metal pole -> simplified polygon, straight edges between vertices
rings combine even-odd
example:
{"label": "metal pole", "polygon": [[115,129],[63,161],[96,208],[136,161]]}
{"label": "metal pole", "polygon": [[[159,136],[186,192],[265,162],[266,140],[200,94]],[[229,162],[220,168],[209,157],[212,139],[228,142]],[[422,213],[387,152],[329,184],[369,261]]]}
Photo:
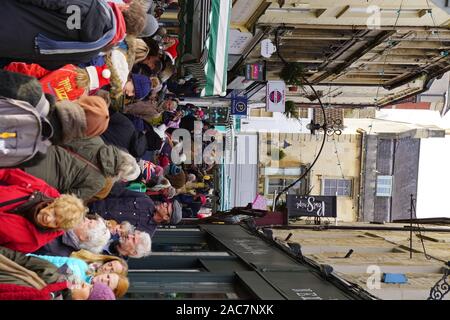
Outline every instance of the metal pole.
{"label": "metal pole", "polygon": [[410,197],[411,197],[410,204],[410,259],[412,259],[412,230],[413,212],[413,194],[411,194]]}
{"label": "metal pole", "polygon": [[275,212],[276,201],[275,201],[277,197],[278,191],[279,190],[275,190],[274,193],[273,203],[272,208],[272,212]]}

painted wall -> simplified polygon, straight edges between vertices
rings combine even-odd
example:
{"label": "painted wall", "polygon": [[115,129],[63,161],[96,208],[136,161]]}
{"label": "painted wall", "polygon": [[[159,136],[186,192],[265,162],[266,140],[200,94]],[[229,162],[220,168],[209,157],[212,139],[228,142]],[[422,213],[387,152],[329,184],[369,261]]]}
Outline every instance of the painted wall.
{"label": "painted wall", "polygon": [[[313,169],[311,171],[311,179],[310,186],[312,190],[311,194],[316,195],[320,195],[322,191],[322,179],[326,178],[339,179],[343,177],[346,179],[352,179],[352,197],[338,197],[338,220],[348,222],[357,221],[357,215],[359,184],[360,158],[360,142],[357,135],[343,135],[335,138],[328,137],[322,153]],[[259,183],[260,192],[264,191],[264,185],[263,181],[266,177],[261,175],[264,169],[268,167],[293,168],[297,168],[302,165],[309,165],[314,159],[320,148],[322,136],[313,136],[309,134],[295,134],[291,133],[283,134],[279,134],[279,138],[262,133],[260,133],[259,155],[260,159],[260,185]],[[286,148],[282,148],[286,155],[286,157],[280,161],[273,160],[271,156],[267,154],[267,140],[270,140],[276,149],[283,145],[285,141],[292,145]]]}
{"label": "painted wall", "polygon": [[445,217],[450,218],[450,199],[448,189],[448,184],[450,180],[450,135],[444,138],[438,139],[422,139],[421,144],[419,168],[418,190],[417,199],[417,218]]}

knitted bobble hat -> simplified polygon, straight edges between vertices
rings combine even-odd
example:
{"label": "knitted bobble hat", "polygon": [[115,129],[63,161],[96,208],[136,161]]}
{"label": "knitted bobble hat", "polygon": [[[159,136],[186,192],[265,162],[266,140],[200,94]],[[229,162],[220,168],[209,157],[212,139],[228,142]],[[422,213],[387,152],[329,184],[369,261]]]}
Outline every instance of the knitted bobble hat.
{"label": "knitted bobble hat", "polygon": [[89,88],[90,91],[102,88],[103,87],[110,84],[111,71],[105,65],[103,66],[96,66],[98,67],[91,66],[87,67],[86,70],[89,76],[90,83]]}
{"label": "knitted bobble hat", "polygon": [[91,292],[88,298],[88,300],[116,300],[115,296],[111,288],[108,286],[102,283],[95,283]]}

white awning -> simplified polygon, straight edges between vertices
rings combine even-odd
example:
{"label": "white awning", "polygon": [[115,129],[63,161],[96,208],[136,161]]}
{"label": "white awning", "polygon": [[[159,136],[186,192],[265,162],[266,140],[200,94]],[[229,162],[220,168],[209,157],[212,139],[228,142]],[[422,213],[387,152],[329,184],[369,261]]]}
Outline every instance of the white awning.
{"label": "white awning", "polygon": [[231,0],[211,0],[210,25],[209,33],[206,42],[206,47],[208,55],[204,70],[206,77],[206,86],[202,91],[201,96],[205,97],[212,96],[226,96],[227,79],[228,59],[229,28],[231,13]]}

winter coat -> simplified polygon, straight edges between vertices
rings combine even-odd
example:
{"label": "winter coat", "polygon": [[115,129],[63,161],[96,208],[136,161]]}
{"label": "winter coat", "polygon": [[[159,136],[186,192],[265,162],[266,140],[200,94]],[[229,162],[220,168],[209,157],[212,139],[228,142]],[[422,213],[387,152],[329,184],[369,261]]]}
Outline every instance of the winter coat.
{"label": "winter coat", "polygon": [[[79,0],[1,0],[0,5],[0,20],[2,24],[0,31],[0,57],[23,62],[37,63],[48,69],[56,69],[68,63],[75,64],[87,62],[94,57],[114,39],[117,21],[112,10],[105,1]],[[81,19],[81,28],[68,28],[67,23],[75,22],[73,10],[67,10],[72,5],[76,5],[80,9]],[[66,42],[67,48],[73,53],[55,53],[54,49],[61,49],[65,46],[62,42]]]}
{"label": "winter coat", "polygon": [[133,225],[138,230],[144,231],[149,233],[151,237],[155,233],[157,226],[153,219],[153,215],[156,209],[153,201],[146,195],[144,193],[127,190],[124,184],[116,184],[108,197],[103,200],[93,202],[89,205],[90,213],[96,213],[106,220],[114,220],[120,223],[124,221],[127,221]]}
{"label": "winter coat", "polygon": [[62,193],[71,193],[86,201],[94,197],[98,192],[102,190],[106,183],[105,178],[100,171],[84,160],[61,147],[57,146],[51,146],[48,150],[45,158],[36,165],[24,168],[26,172],[39,178],[45,181],[50,185],[57,189]]}
{"label": "winter coat", "polygon": [[[15,250],[28,253],[33,251],[51,241],[62,234],[62,231],[42,231],[37,229],[34,224],[22,216],[16,214],[8,213],[7,212],[24,203],[26,199],[22,201],[0,207],[0,245]],[[0,203],[20,198],[29,196],[35,191],[41,191],[44,195],[55,198],[60,196],[59,192],[43,181],[28,174],[18,169],[0,169]]]}
{"label": "winter coat", "polygon": [[0,212],[0,245],[15,250],[26,253],[32,252],[45,245],[64,233],[63,231],[41,231],[36,228],[33,223],[20,215],[8,213]]}
{"label": "winter coat", "polygon": [[147,148],[147,141],[144,135],[136,131],[134,126],[131,120],[124,115],[118,112],[110,114],[110,119],[109,123],[108,128],[101,136],[101,137],[105,143],[116,146],[127,151],[133,156],[137,158],[142,157],[145,152]]}
{"label": "winter coat", "polygon": [[89,268],[88,264],[84,260],[76,258],[60,256],[37,255],[33,254],[29,254],[28,256],[34,256],[40,259],[50,262],[58,268],[63,267],[61,266],[66,265],[71,271],[75,277],[75,278],[83,281],[89,283],[91,282],[92,277],[87,275]]}
{"label": "winter coat", "polygon": [[[54,188],[48,184],[46,182],[19,169],[0,169],[0,203],[31,195],[34,191],[39,191],[45,195],[52,198],[56,198],[60,196],[60,193]],[[0,212],[6,212],[27,201],[25,200],[12,204],[0,207]]]}
{"label": "winter coat", "polygon": [[164,140],[154,131],[153,127],[147,124],[145,124],[146,131],[145,135],[147,142],[147,150],[152,151],[159,151],[161,148],[163,144]]}
{"label": "winter coat", "polygon": [[49,300],[63,292],[66,296],[68,293],[68,285],[66,281],[60,277],[56,267],[50,263],[44,260],[35,257],[27,256],[19,252],[2,247],[0,247],[0,300]]}
{"label": "winter coat", "polygon": [[189,131],[190,132],[194,132],[195,126],[196,117],[192,115],[189,115],[182,118],[181,119],[179,126],[180,129],[185,129]]}
{"label": "winter coat", "polygon": [[120,159],[119,151],[117,147],[110,145],[106,145],[100,137],[95,137],[91,138],[79,139],[66,144],[63,146],[84,158],[97,167],[104,176],[113,177],[117,175],[119,169]]}
{"label": "winter coat", "polygon": [[81,250],[77,236],[74,234],[72,230],[69,230],[53,240],[53,241],[49,242],[32,253],[39,255],[60,256],[69,257],[73,252]]}

